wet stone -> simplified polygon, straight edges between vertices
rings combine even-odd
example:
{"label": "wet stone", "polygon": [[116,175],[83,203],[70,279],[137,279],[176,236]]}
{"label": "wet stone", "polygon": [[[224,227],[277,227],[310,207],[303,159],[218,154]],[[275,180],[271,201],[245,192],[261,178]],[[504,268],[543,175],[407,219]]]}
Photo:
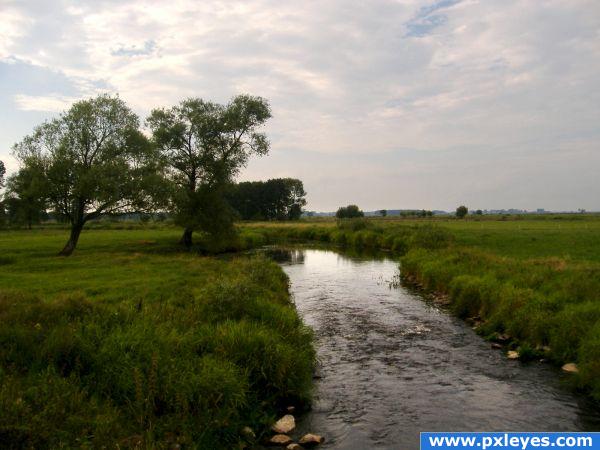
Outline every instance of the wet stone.
{"label": "wet stone", "polygon": [[299,440],[299,444],[303,446],[308,448],[316,446],[324,442],[325,440],[322,436],[310,433],[305,435]]}
{"label": "wet stone", "polygon": [[292,439],[288,436],[284,434],[276,434],[270,438],[268,442],[270,445],[281,446],[286,446],[291,443],[292,443]]}
{"label": "wet stone", "polygon": [[275,423],[272,427],[272,431],[279,434],[287,434],[295,429],[295,418],[289,414],[284,416]]}

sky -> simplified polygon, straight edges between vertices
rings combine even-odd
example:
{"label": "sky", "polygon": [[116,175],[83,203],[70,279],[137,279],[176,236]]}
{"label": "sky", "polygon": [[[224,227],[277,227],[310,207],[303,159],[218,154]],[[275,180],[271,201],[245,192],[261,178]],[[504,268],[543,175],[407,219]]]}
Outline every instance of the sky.
{"label": "sky", "polygon": [[265,128],[271,142],[270,155],[253,159],[239,177],[242,181],[294,176],[304,181],[309,210],[332,211],[351,202],[366,210],[409,208],[452,210],[462,203],[473,209],[513,208],[559,210],[600,210],[600,0],[381,0],[257,1],[169,0],[18,1],[0,0],[0,158],[11,172],[18,168],[10,148],[38,124],[68,108],[72,102],[106,92],[119,94],[143,120],[154,107],[168,107],[190,96],[224,103],[238,93],[264,96],[271,104],[273,116]]}

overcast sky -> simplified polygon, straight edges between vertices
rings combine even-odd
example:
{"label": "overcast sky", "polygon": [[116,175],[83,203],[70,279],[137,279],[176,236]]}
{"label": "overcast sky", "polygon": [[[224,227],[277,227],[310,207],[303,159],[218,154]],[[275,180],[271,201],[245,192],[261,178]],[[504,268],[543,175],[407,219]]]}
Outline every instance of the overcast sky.
{"label": "overcast sky", "polygon": [[266,129],[273,145],[269,155],[251,162],[240,178],[246,180],[291,177],[303,179],[308,194],[308,209],[326,211],[354,202],[364,209],[399,208],[451,209],[463,203],[472,208],[528,208],[600,210],[600,0],[448,0],[364,1],[342,0],[298,1],[269,0],[251,1],[171,0],[167,1],[0,1],[0,157],[11,171],[17,168],[9,149],[37,124],[68,107],[72,101],[105,92],[118,92],[143,119],[153,107],[170,105],[192,95],[223,103],[239,92],[267,97],[274,115]]}

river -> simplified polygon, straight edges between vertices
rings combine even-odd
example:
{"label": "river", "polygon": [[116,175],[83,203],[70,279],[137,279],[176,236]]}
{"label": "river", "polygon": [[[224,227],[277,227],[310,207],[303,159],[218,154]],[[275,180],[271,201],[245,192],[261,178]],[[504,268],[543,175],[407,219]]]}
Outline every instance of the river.
{"label": "river", "polygon": [[293,299],[306,324],[314,330],[318,356],[315,400],[312,411],[299,419],[299,432],[314,432],[327,437],[323,449],[419,449],[419,431],[565,431],[600,430],[600,412],[590,401],[571,392],[562,380],[565,376],[549,365],[537,362],[525,364],[507,359],[500,350],[495,350],[462,321],[425,299],[418,293],[392,282],[399,277],[398,263],[390,259],[352,257],[329,250],[302,249],[280,250],[269,252],[280,263],[290,279]]}

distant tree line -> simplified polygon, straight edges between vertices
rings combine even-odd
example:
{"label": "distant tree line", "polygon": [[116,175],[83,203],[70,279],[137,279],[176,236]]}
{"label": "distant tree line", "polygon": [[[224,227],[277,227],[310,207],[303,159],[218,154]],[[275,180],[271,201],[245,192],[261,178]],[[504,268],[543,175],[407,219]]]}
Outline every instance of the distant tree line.
{"label": "distant tree line", "polygon": [[[153,110],[145,122],[151,133],[150,138],[140,131],[140,118],[117,96],[101,95],[94,98],[77,102],[61,115],[36,127],[31,134],[13,146],[13,153],[21,166],[4,184],[5,164],[0,165],[0,183],[6,186],[0,216],[5,221],[30,225],[44,218],[45,211],[51,211],[53,216],[70,224],[70,236],[60,255],[70,255],[76,247],[80,234],[87,223],[102,216],[131,213],[168,213],[184,230],[181,241],[186,246],[192,246],[192,233],[199,230],[215,243],[234,234],[233,222],[235,215],[227,200],[233,180],[252,155],[262,156],[269,152],[269,140],[259,129],[271,116],[269,104],[264,98],[240,94],[224,105],[191,97],[172,107]],[[297,198],[284,214],[295,216],[304,204]]]}
{"label": "distant tree line", "polygon": [[302,209],[306,204],[304,187],[301,180],[290,178],[280,178],[263,181],[243,182],[231,185],[226,196],[229,203],[241,219],[246,220],[296,220],[301,217]]}
{"label": "distant tree line", "polygon": [[433,212],[429,210],[425,210],[423,209],[421,210],[417,210],[401,211],[400,214],[401,217],[431,217],[433,216]]}

